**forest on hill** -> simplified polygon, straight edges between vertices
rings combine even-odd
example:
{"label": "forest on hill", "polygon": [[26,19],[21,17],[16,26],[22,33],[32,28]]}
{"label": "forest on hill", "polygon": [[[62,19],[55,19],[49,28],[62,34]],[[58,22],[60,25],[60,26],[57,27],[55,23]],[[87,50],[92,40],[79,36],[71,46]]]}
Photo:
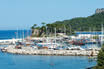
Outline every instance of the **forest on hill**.
{"label": "forest on hill", "polygon": [[54,23],[52,24],[65,24],[65,25],[70,27],[69,24],[70,26],[71,24],[71,28],[75,31],[90,31],[88,30],[95,31],[100,31],[101,29],[101,24],[104,24],[104,12],[101,13],[95,14],[94,14],[90,16],[86,17],[81,17],[75,18],[68,20],[61,21],[57,21]]}

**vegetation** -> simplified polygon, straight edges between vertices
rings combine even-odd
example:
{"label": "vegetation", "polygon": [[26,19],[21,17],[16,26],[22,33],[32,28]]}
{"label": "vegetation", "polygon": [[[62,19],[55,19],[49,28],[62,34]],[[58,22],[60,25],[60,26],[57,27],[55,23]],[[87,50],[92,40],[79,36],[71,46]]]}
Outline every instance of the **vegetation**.
{"label": "vegetation", "polygon": [[96,35],[97,36],[93,36],[93,39],[98,39],[100,37]]}
{"label": "vegetation", "polygon": [[[101,24],[104,24],[104,12],[100,13],[91,15],[93,16],[84,17],[80,17],[71,19],[71,20],[57,21],[53,23],[49,24],[44,23],[43,21],[42,26],[43,27],[35,27],[37,26],[35,23],[33,27],[32,25],[32,29],[39,29],[40,31],[39,37],[40,36],[42,36],[43,32],[45,36],[46,35],[52,34],[56,31],[54,29],[56,28],[57,29],[56,32],[59,33],[65,33],[69,35],[70,34],[74,34],[74,31],[101,31]],[[104,69],[104,46],[103,46],[98,55],[97,66],[92,69]],[[92,37],[96,39],[97,37],[98,39],[98,36],[94,36],[96,37]]]}
{"label": "vegetation", "polygon": [[[45,24],[47,23],[42,22],[42,27],[40,27],[40,30],[42,30],[41,34],[42,32],[46,33],[47,31],[48,35],[50,32],[51,34],[54,33],[54,29],[55,27],[57,31],[55,32],[60,33],[65,33],[69,35],[72,34],[74,34],[74,31],[101,31],[101,24],[104,24],[104,12],[100,13],[94,14],[92,16],[84,17],[73,18],[73,19],[61,21],[57,21],[53,23]],[[32,26],[32,29],[36,28],[35,24],[33,28]]]}
{"label": "vegetation", "polygon": [[97,66],[96,66],[92,69],[104,69],[104,44],[98,55],[97,60]]}
{"label": "vegetation", "polygon": [[104,24],[104,12],[96,14],[95,14],[91,16],[86,17],[82,17],[74,18],[70,20],[58,21],[52,24],[64,24],[69,27],[71,27],[69,26],[70,24],[72,29],[78,31],[90,31],[88,30],[96,31],[94,30],[99,31],[101,30],[101,24]]}
{"label": "vegetation", "polygon": [[31,27],[32,29],[36,28],[37,24],[35,24]]}

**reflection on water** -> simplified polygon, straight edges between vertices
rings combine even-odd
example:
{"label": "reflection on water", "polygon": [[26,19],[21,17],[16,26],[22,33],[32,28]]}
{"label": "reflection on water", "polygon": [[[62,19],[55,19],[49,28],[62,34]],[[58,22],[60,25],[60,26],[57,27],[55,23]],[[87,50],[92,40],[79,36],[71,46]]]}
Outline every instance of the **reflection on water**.
{"label": "reflection on water", "polygon": [[88,61],[88,57],[80,56],[41,56],[27,55],[15,55],[11,54],[3,53],[0,52],[0,68],[3,69],[85,69],[86,67],[90,67],[96,65],[96,62],[94,61],[90,62]]}

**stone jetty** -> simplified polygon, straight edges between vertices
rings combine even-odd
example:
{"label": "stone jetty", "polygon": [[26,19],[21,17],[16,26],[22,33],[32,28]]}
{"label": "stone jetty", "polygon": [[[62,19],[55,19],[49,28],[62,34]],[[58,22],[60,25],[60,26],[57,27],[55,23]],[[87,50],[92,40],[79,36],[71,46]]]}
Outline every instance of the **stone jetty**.
{"label": "stone jetty", "polygon": [[22,47],[22,49],[16,49],[12,46],[7,46],[9,47],[6,47],[4,51],[8,53],[18,54],[31,55],[55,55],[59,56],[57,55],[64,56],[91,56],[89,55],[98,56],[96,55],[100,52],[97,50],[56,50],[42,49],[36,49],[29,47]]}

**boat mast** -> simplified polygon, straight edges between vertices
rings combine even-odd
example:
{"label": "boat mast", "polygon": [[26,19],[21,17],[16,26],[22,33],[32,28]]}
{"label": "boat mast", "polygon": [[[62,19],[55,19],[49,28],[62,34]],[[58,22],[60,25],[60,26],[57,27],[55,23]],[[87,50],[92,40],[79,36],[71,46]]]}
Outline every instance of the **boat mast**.
{"label": "boat mast", "polygon": [[24,40],[24,28],[22,34],[23,32],[23,42]]}
{"label": "boat mast", "polygon": [[102,25],[102,31],[101,42],[101,47],[103,44],[103,23]]}
{"label": "boat mast", "polygon": [[[92,42],[91,39],[92,41],[92,31],[91,27],[89,27],[90,39],[89,41]],[[92,46],[90,43],[90,48]]]}
{"label": "boat mast", "polygon": [[55,29],[55,47],[56,45],[56,27]]}
{"label": "boat mast", "polygon": [[18,27],[15,34],[16,34],[16,39],[18,39]]}
{"label": "boat mast", "polygon": [[25,31],[27,31],[26,34],[26,39],[28,36],[28,29]]}
{"label": "boat mast", "polygon": [[46,27],[46,40],[48,44],[48,34],[47,25]]}
{"label": "boat mast", "polygon": [[66,35],[66,28],[64,24],[64,35]]}

